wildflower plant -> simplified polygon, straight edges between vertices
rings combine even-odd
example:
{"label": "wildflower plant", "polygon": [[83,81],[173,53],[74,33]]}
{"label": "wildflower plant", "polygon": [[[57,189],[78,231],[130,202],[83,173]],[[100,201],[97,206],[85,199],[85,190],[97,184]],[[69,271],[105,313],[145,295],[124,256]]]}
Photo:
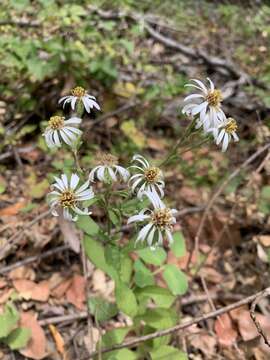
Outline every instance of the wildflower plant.
{"label": "wildflower plant", "polygon": [[[86,90],[79,86],[75,87],[70,94],[63,97],[58,101],[66,108],[70,105],[71,115],[67,120],[61,115],[53,116],[49,121],[44,133],[45,140],[48,147],[59,148],[65,144],[73,154],[74,162],[72,169],[63,169],[63,173],[55,176],[51,192],[47,195],[52,216],[62,217],[67,221],[72,221],[83,233],[82,247],[90,261],[108,275],[115,282],[115,298],[117,310],[129,316],[131,320],[131,327],[126,329],[126,334],[131,330],[138,334],[143,332],[142,323],[147,324],[147,333],[164,327],[164,318],[168,327],[177,324],[177,312],[171,307],[177,296],[182,295],[188,290],[187,275],[174,265],[166,263],[167,254],[166,249],[171,248],[176,257],[185,255],[179,248],[184,249],[182,233],[174,231],[175,224],[179,221],[178,210],[174,209],[175,204],[170,204],[167,197],[165,181],[166,177],[165,166],[177,157],[180,148],[190,149],[212,140],[218,145],[222,144],[222,151],[226,151],[231,140],[238,141],[236,120],[227,117],[221,106],[222,94],[220,90],[216,89],[212,81],[208,78],[209,87],[199,80],[195,79],[187,85],[199,91],[186,97],[182,112],[190,118],[190,123],[162,161],[151,161],[141,154],[136,154],[129,160],[124,157],[120,159],[109,153],[100,152],[92,157],[96,160],[91,169],[83,169],[80,164],[79,147],[81,143],[83,113],[101,109],[94,96],[88,94]],[[90,313],[99,301],[99,306],[104,307],[104,300],[90,298],[88,302]],[[154,275],[156,271],[161,273],[167,288],[158,286]],[[205,138],[193,144],[193,138],[199,132]],[[151,347],[149,349],[141,349],[140,357],[144,358]],[[92,207],[93,203],[99,208],[98,218]],[[95,322],[100,320],[98,314],[94,311]],[[169,337],[163,340],[165,345],[170,341]],[[100,316],[104,322],[104,312]],[[105,308],[111,307],[109,302]],[[110,338],[116,338],[113,333]],[[159,345],[153,343],[154,348]]]}

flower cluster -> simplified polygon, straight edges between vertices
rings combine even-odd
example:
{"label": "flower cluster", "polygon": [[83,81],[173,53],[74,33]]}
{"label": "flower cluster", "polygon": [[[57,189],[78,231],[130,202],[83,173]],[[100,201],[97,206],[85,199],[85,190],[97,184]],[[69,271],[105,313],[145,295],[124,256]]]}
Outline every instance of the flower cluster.
{"label": "flower cluster", "polygon": [[[76,127],[82,122],[82,119],[77,116],[74,116],[67,120],[65,120],[65,117],[56,115],[51,117],[48,122],[47,126],[43,134],[44,138],[49,148],[61,147],[62,142],[72,147],[75,145],[82,133],[83,132]],[[63,103],[63,108],[68,103],[70,103],[72,111],[76,110],[76,106],[80,107],[81,106],[89,113],[91,109],[95,108],[100,111],[100,107],[96,101],[96,98],[93,96],[88,94],[84,88],[78,86],[71,90],[71,95],[65,96],[60,99],[58,103]]]}
{"label": "flower cluster", "polygon": [[141,200],[145,195],[148,199],[153,209],[152,210],[147,208],[142,210],[139,214],[131,216],[128,220],[128,224],[136,222],[145,223],[139,232],[135,243],[146,241],[149,246],[153,249],[163,244],[165,238],[167,238],[170,244],[173,242],[172,232],[173,226],[176,222],[174,215],[178,212],[176,210],[166,207],[162,199],[164,196],[164,189],[165,185],[163,173],[159,168],[150,164],[143,156],[136,154],[132,158],[133,165],[129,167],[136,172],[130,178],[129,183],[131,190]]}
{"label": "flower cluster", "polygon": [[226,151],[231,140],[238,141],[239,139],[236,133],[237,129],[236,121],[232,118],[227,118],[221,107],[222,97],[222,92],[218,89],[216,89],[212,81],[208,77],[209,87],[207,87],[202,81],[195,79],[191,79],[192,82],[185,85],[199,90],[199,93],[195,93],[187,96],[184,100],[187,104],[183,107],[182,112],[188,116],[195,117],[196,121],[196,128],[204,127],[202,128],[206,134],[211,133],[213,136],[217,145],[222,144],[222,152]]}
{"label": "flower cluster", "polygon": [[[128,224],[137,223],[142,224],[135,242],[146,242],[152,249],[163,244],[166,238],[170,245],[173,241],[172,231],[175,223],[177,210],[166,206],[163,199],[165,186],[164,175],[160,168],[152,164],[144,157],[138,154],[134,155],[129,168],[123,167],[115,155],[99,152],[96,157],[96,164],[90,172],[87,181],[80,185],[80,177],[74,173],[69,177],[65,174],[55,178],[55,182],[52,186],[52,190],[49,194],[49,202],[53,216],[63,215],[66,220],[76,221],[79,215],[87,215],[91,214],[85,203],[95,197],[91,184],[98,181],[108,185],[111,192],[113,184],[121,181],[127,183],[131,194],[137,197],[139,201],[147,198],[150,204],[150,208],[146,208],[128,218]],[[217,145],[222,144],[222,151],[226,151],[231,140],[238,141],[236,121],[232,118],[227,118],[221,107],[222,97],[221,91],[216,89],[212,81],[208,78],[209,86],[205,85],[201,80],[194,79],[187,85],[196,89],[200,92],[189,95],[183,100],[188,103],[183,107],[183,113],[193,118],[197,129],[202,128],[205,134],[212,134]],[[76,87],[71,91],[71,95],[61,98],[58,103],[70,104],[75,114],[67,120],[62,116],[55,116],[51,117],[43,135],[48,147],[59,147],[64,143],[72,147],[74,152],[82,132],[78,127],[83,120],[76,113],[80,113],[82,107],[88,112],[93,108],[101,110],[94,97],[90,95],[81,87]]]}

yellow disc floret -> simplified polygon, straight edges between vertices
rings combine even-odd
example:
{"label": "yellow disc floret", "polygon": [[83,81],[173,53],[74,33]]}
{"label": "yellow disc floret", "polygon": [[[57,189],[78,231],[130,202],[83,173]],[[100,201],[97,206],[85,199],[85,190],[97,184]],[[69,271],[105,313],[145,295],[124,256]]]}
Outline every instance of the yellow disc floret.
{"label": "yellow disc floret", "polygon": [[159,168],[155,167],[149,167],[151,168],[147,168],[144,172],[144,176],[147,182],[152,183],[154,183],[161,179],[161,172]]}
{"label": "yellow disc floret", "polygon": [[112,154],[99,152],[96,156],[96,161],[98,165],[108,166],[112,166],[118,164],[118,158]]}
{"label": "yellow disc floret", "polygon": [[216,107],[218,107],[220,104],[222,100],[222,94],[220,90],[212,90],[214,91],[209,91],[206,97],[207,103],[208,101],[209,106]]}
{"label": "yellow disc floret", "polygon": [[225,128],[224,126],[226,132],[230,134],[233,134],[231,133],[236,132],[238,127],[236,121],[232,118],[228,118],[228,122],[225,126]]}
{"label": "yellow disc floret", "polygon": [[162,230],[166,228],[171,228],[172,224],[173,217],[170,209],[164,208],[163,209],[159,209],[154,211],[152,214],[151,219],[153,224],[158,227]]}
{"label": "yellow disc floret", "polygon": [[72,96],[75,96],[80,98],[86,95],[86,90],[82,87],[78,86],[74,88],[71,91]]}
{"label": "yellow disc floret", "polygon": [[76,201],[75,194],[70,190],[65,190],[61,195],[59,201],[60,205],[64,208],[68,208],[74,206]]}
{"label": "yellow disc floret", "polygon": [[48,122],[48,126],[52,129],[55,130],[61,129],[64,125],[64,117],[58,116],[52,116]]}

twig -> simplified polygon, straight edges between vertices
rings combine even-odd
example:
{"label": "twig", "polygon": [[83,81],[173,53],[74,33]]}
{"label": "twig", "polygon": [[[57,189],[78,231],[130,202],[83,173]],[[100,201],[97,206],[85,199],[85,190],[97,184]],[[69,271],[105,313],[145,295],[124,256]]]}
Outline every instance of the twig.
{"label": "twig", "polygon": [[4,21],[0,21],[0,26],[6,26],[8,25],[22,27],[40,27],[41,25],[41,23],[37,21],[18,20],[2,20]]}
{"label": "twig", "polygon": [[194,249],[191,253],[188,263],[187,267],[189,266],[193,253],[197,254],[199,249],[199,242],[201,234],[205,224],[205,222],[212,207],[215,202],[219,196],[234,177],[235,177],[246,167],[250,164],[256,159],[264,152],[270,148],[270,143],[268,143],[258,150],[242,163],[236,170],[231,173],[229,177],[225,180],[213,195],[208,203],[201,220],[199,225],[198,230],[195,236],[195,242]]}
{"label": "twig", "polygon": [[[19,148],[17,150],[18,154],[21,154],[30,152],[36,147],[32,146],[31,147]],[[3,160],[7,159],[8,158],[13,156],[14,154],[14,152],[12,151],[8,151],[0,155],[0,161]]]}
{"label": "twig", "polygon": [[266,334],[262,328],[259,322],[256,317],[255,310],[255,309],[257,305],[260,301],[261,299],[270,295],[270,289],[268,288],[260,294],[258,294],[252,302],[251,304],[250,311],[250,315],[256,327],[259,334],[264,340],[265,344],[269,347],[270,347],[270,344]]}
{"label": "twig", "polygon": [[[209,319],[214,318],[220,315],[252,302],[257,298],[266,292],[270,292],[270,287],[266,289],[255,294],[245,298],[239,301],[219,309],[208,313],[192,320],[175,326],[164,330],[159,331],[143,336],[138,337],[122,343],[123,344],[118,344],[108,348],[102,349],[102,353],[105,353],[119,349],[132,347],[140,343],[160,337],[168,335],[180,330],[183,330],[193,325]],[[97,352],[92,352],[89,357],[81,359],[82,360],[92,358],[98,354]]]}
{"label": "twig", "polygon": [[265,344],[269,346],[270,348],[270,344],[266,334],[262,328],[261,325],[257,319],[255,313],[255,309],[257,305],[260,301],[262,299],[265,297],[270,295],[270,289],[268,288],[255,298],[252,302],[250,308],[250,316],[259,333],[264,340]]}
{"label": "twig", "polygon": [[0,269],[0,274],[2,275],[11,271],[19,267],[23,266],[28,265],[36,261],[39,261],[51,256],[69,249],[70,247],[67,245],[64,245],[57,247],[47,251],[43,253],[28,257],[28,258],[18,261],[15,263],[4,267]]}
{"label": "twig", "polygon": [[83,312],[77,313],[60,316],[51,317],[46,319],[43,319],[39,321],[40,326],[45,326],[51,324],[58,324],[64,322],[72,322],[79,319],[86,319],[88,315],[86,310]]}

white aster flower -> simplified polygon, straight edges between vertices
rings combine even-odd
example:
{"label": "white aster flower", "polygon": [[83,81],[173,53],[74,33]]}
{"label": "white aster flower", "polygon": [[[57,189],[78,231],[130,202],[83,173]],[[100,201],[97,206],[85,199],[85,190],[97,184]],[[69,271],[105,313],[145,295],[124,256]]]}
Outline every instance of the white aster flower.
{"label": "white aster flower", "polygon": [[79,86],[78,86],[71,90],[71,95],[65,96],[60,99],[58,103],[64,102],[63,103],[63,108],[68,103],[72,104],[71,105],[72,110],[75,110],[76,103],[77,101],[81,101],[87,113],[91,113],[90,112],[91,109],[95,108],[100,111],[100,105],[96,102],[96,98],[94,96],[87,94],[86,90],[83,88]]}
{"label": "white aster flower", "polygon": [[225,122],[226,116],[221,108],[222,96],[221,90],[215,89],[213,82],[208,78],[207,79],[210,85],[210,88],[207,88],[203,82],[196,79],[190,80],[196,83],[195,84],[191,83],[186,84],[185,86],[190,86],[200,90],[201,93],[197,93],[189,95],[183,100],[190,102],[182,108],[182,113],[189,115],[194,116],[198,115],[199,117],[197,121],[196,128],[200,128],[202,125],[205,132],[210,128],[218,127],[224,120]]}
{"label": "white aster flower", "polygon": [[117,176],[125,182],[127,181],[130,175],[128,170],[127,170],[123,167],[118,165],[118,158],[110,154],[104,153],[98,153],[96,157],[96,161],[98,165],[92,169],[89,175],[89,180],[93,182],[94,182],[96,177],[99,181],[106,182],[111,181],[115,182],[118,181]]}
{"label": "white aster flower", "polygon": [[74,214],[83,215],[91,215],[87,208],[81,209],[78,207],[78,203],[84,201],[92,199],[94,195],[92,188],[93,187],[89,187],[89,181],[87,181],[81,186],[76,190],[80,180],[78,174],[72,174],[69,183],[66,174],[62,174],[61,178],[55,177],[55,182],[51,187],[55,189],[47,195],[50,197],[49,203],[51,208],[52,215],[59,216],[59,212],[62,213],[65,219],[71,221],[77,221],[77,215],[73,216]]}
{"label": "white aster flower", "polygon": [[163,178],[163,174],[161,170],[157,167],[151,166],[147,160],[142,156],[137,154],[133,156],[132,161],[138,164],[129,167],[136,169],[137,173],[131,176],[129,183],[133,192],[136,192],[138,198],[141,198],[145,190],[146,192],[150,191],[156,194],[162,198],[164,195],[163,189],[165,185]]}
{"label": "white aster flower", "polygon": [[148,222],[142,228],[139,233],[135,243],[146,241],[151,248],[162,245],[165,237],[168,239],[171,245],[173,241],[172,232],[173,223],[174,225],[176,222],[176,218],[173,216],[177,213],[177,209],[173,209],[167,208],[160,198],[158,197],[156,193],[148,192],[143,193],[148,197],[153,207],[153,210],[147,209],[142,210],[139,214],[132,216],[128,219],[128,224],[135,222]]}
{"label": "white aster flower", "polygon": [[238,127],[236,122],[233,118],[229,117],[231,118],[226,119],[223,124],[222,124],[217,128],[212,128],[207,131],[212,132],[215,139],[217,145],[221,144],[222,142],[222,152],[224,152],[227,150],[229,142],[232,140],[236,141],[235,142],[239,141],[239,138],[236,132]]}
{"label": "white aster flower", "polygon": [[77,139],[82,133],[82,131],[72,125],[77,125],[81,123],[81,119],[77,117],[73,117],[65,121],[65,118],[60,116],[54,116],[50,118],[50,119],[43,135],[47,144],[49,148],[56,147],[61,147],[61,140],[67,144],[71,146]]}

